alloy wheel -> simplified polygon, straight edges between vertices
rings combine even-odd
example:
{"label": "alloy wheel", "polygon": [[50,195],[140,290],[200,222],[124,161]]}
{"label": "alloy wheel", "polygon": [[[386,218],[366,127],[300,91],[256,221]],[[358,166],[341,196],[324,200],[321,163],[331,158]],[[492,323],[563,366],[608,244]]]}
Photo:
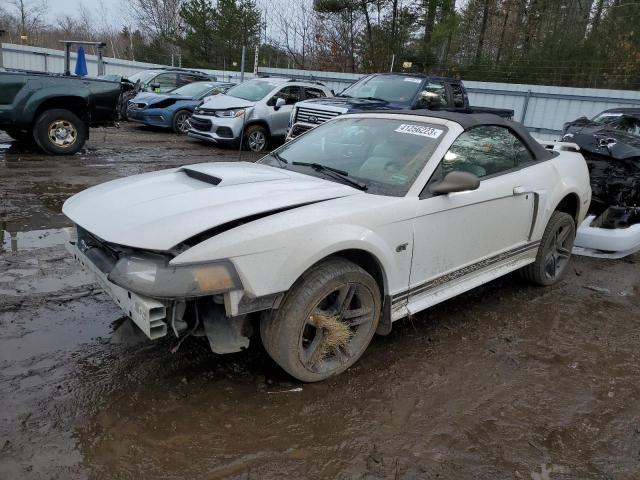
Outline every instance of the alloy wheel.
{"label": "alloy wheel", "polygon": [[554,279],[558,277],[562,274],[568,263],[570,258],[574,240],[574,228],[572,224],[568,222],[559,224],[556,230],[548,251],[545,256],[544,265],[545,276],[549,279]]}
{"label": "alloy wheel", "polygon": [[248,145],[250,150],[257,152],[263,151],[265,147],[266,143],[266,135],[261,131],[257,130],[250,133],[248,137]]}
{"label": "alloy wheel", "polygon": [[321,373],[329,372],[349,363],[354,356],[359,354],[369,341],[368,334],[371,323],[375,321],[376,316],[374,296],[364,285],[356,283],[350,283],[342,286],[326,295],[311,311],[304,325],[300,341],[300,360],[304,366],[312,372]]}

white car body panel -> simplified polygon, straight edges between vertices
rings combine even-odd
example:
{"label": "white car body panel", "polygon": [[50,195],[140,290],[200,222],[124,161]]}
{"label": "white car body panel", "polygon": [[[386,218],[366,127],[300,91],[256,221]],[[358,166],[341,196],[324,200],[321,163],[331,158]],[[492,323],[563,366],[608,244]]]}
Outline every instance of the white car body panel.
{"label": "white car body panel", "polygon": [[[384,294],[392,300],[391,319],[395,320],[423,309],[534,261],[540,239],[552,213],[567,195],[575,194],[579,200],[578,224],[585,218],[591,194],[586,163],[580,154],[558,148],[555,158],[528,164],[496,176],[483,178],[477,190],[420,198],[421,192],[451,144],[464,130],[458,123],[440,118],[393,114],[394,119],[442,125],[448,130],[430,159],[404,197],[368,194],[350,186],[303,174],[264,165],[244,163],[215,163],[184,167],[220,180],[219,184],[213,185],[188,176],[180,168],[139,175],[99,185],[74,196],[65,203],[63,211],[74,222],[105,241],[143,249],[166,251],[200,232],[258,213],[296,207],[264,216],[221,232],[181,251],[169,262],[173,267],[229,259],[235,266],[245,293],[253,298],[285,293],[308,268],[332,254],[348,250],[359,250],[373,256],[383,272]],[[357,114],[348,117],[389,118],[389,114]]]}
{"label": "white car body panel", "polygon": [[[311,176],[246,162],[200,164],[139,175],[116,180],[90,188],[72,197],[63,205],[63,213],[77,224],[107,242],[132,247],[151,250],[168,250],[186,239],[213,227],[254,214],[348,195],[362,194],[357,190],[351,187]],[[184,173],[184,169],[194,170],[222,179],[219,185],[212,185],[190,177]]]}
{"label": "white car body panel", "polygon": [[578,229],[573,251],[575,254],[600,258],[622,258],[632,254],[640,250],[640,224],[635,224],[625,228],[613,229],[600,228],[592,225],[597,216],[589,215],[580,225]]}

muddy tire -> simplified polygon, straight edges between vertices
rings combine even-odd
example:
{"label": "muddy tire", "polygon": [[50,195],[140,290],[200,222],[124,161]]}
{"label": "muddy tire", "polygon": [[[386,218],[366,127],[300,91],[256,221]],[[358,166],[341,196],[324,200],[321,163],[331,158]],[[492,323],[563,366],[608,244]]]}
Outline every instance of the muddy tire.
{"label": "muddy tire", "polygon": [[243,139],[243,147],[244,149],[256,152],[264,152],[268,148],[269,140],[269,135],[266,129],[260,125],[251,125],[245,129]]}
{"label": "muddy tire", "polygon": [[357,361],[370,343],[378,325],[381,309],[381,296],[379,288],[373,277],[356,264],[336,257],[313,267],[302,276],[287,294],[279,308],[264,316],[260,326],[262,340],[265,348],[274,361],[293,377],[305,382],[321,381],[341,373]]}
{"label": "muddy tire", "polygon": [[556,211],[552,215],[544,232],[537,254],[535,262],[523,268],[521,272],[523,278],[535,284],[543,286],[549,286],[559,281],[567,270],[576,233],[575,221],[569,214]]}
{"label": "muddy tire", "polygon": [[86,140],[88,131],[86,124],[76,115],[72,112],[64,109],[52,109],[46,111],[39,116],[35,123],[34,130],[34,137],[39,147],[46,152],[57,155],[71,155],[77,153],[83,146]]}
{"label": "muddy tire", "polygon": [[189,128],[188,120],[191,115],[191,111],[182,109],[176,112],[173,117],[172,125],[173,131],[177,134],[186,134]]}

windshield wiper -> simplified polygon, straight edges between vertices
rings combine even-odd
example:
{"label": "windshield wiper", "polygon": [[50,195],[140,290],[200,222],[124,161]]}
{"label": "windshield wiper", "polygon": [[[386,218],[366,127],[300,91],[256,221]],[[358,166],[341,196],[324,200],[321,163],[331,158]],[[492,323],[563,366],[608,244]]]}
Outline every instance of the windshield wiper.
{"label": "windshield wiper", "polygon": [[384,99],[378,97],[374,97],[371,96],[367,97],[362,97],[363,99],[375,101],[380,101],[388,103],[388,101]]}
{"label": "windshield wiper", "polygon": [[288,161],[279,155],[277,152],[273,151],[269,154],[272,156],[282,164],[288,164]]}
{"label": "windshield wiper", "polygon": [[342,170],[327,166],[318,163],[298,162],[292,162],[292,165],[304,166],[312,168],[317,171],[323,172],[334,178],[340,179],[344,182],[349,184],[360,190],[365,191],[368,189],[367,185],[352,179],[348,178],[348,172]]}
{"label": "windshield wiper", "polygon": [[341,94],[336,95],[336,97],[352,98],[352,96],[350,95],[341,93]]}

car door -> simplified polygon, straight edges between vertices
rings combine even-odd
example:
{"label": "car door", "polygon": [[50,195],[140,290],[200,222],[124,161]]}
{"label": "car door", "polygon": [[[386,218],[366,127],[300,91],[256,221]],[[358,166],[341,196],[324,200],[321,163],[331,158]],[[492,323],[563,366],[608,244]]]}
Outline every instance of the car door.
{"label": "car door", "polygon": [[[267,103],[269,110],[269,124],[272,136],[284,136],[287,130],[290,117],[294,104],[302,100],[302,88],[298,86],[289,85],[282,88],[275,93]],[[279,108],[275,106],[277,98],[283,98],[287,103]]]}
{"label": "car door", "polygon": [[[528,184],[528,174],[526,166],[531,164],[533,157],[523,142],[507,128],[498,126],[480,126],[464,132],[457,138],[443,158],[421,195],[414,224],[414,249],[410,279],[409,302],[418,305],[423,301],[435,303],[429,296],[437,289],[451,282],[459,282],[478,271],[509,259],[527,249],[531,251],[536,247],[529,242],[534,215],[534,197]],[[476,175],[480,180],[479,188],[475,190],[439,195],[429,194],[429,186],[439,181],[450,171],[464,171]]]}

